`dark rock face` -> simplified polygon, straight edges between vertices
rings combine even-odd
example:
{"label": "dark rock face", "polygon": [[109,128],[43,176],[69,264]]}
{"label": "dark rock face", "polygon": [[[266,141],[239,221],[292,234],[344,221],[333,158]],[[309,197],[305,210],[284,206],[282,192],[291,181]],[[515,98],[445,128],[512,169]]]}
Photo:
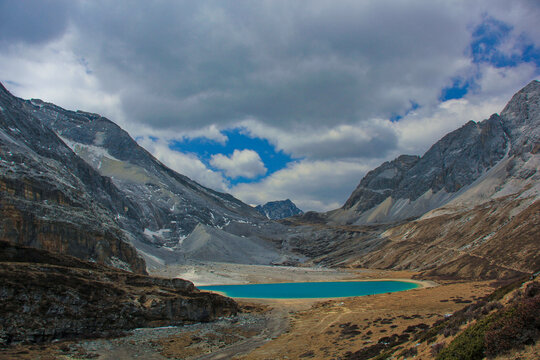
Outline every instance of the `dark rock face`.
{"label": "dark rock face", "polygon": [[506,151],[508,139],[505,133],[499,115],[493,115],[490,119],[477,123],[470,121],[459,129],[448,134],[432,146],[417,163],[409,170],[393,196],[397,198],[406,198],[414,200],[430,189],[434,192],[444,190],[449,193],[455,192],[474,181],[486,170],[490,168],[503,158]]}
{"label": "dark rock face", "polygon": [[44,125],[27,110],[23,102],[10,94],[0,85],[0,196],[0,239],[60,252],[142,273],[146,273],[144,261],[129,244],[116,219],[120,217],[133,217],[138,208],[121,194],[109,178],[102,176],[76,155],[60,140],[54,132]]}
{"label": "dark rock face", "polygon": [[45,342],[57,339],[118,335],[124,330],[140,327],[177,325],[189,322],[210,321],[218,317],[235,314],[238,310],[237,304],[231,299],[215,294],[199,292],[191,282],[179,279],[162,279],[140,275],[37,249],[24,247],[0,241],[0,312],[0,345],[8,345],[24,341],[35,342]]}
{"label": "dark rock face", "polygon": [[402,155],[392,161],[383,163],[382,165],[372,171],[368,172],[343,206],[346,210],[359,203],[357,211],[364,211],[383,201],[395,191],[399,186],[405,175],[420,159],[418,156]]}
{"label": "dark rock face", "polygon": [[503,126],[505,130],[509,135],[512,144],[510,154],[513,155],[519,155],[529,153],[537,153],[540,146],[540,82],[535,80],[530,83],[512,97],[512,98],[500,114]]}
{"label": "dark rock face", "polygon": [[[485,171],[502,159],[506,151],[508,141],[499,116],[494,114],[490,119],[479,123],[471,121],[460,128],[448,134],[432,146],[421,158],[403,155],[391,162],[387,162],[371,172],[363,179],[358,187],[345,204],[343,208],[350,208],[361,201],[357,209],[362,212],[383,201],[389,196],[395,199],[404,199],[415,200],[430,189],[434,192],[442,190],[452,193],[471,183]],[[386,174],[393,177],[384,180]]]}
{"label": "dark rock face", "polygon": [[289,198],[285,200],[269,202],[263,205],[256,206],[256,210],[260,213],[265,216],[269,219],[274,219],[274,220],[287,218],[296,215],[300,215],[304,212],[298,208]]}

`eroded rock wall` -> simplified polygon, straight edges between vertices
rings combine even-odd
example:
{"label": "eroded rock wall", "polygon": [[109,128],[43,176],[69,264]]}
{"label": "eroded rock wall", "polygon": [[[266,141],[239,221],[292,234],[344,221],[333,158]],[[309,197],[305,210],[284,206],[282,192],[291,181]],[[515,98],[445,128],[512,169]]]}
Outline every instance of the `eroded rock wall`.
{"label": "eroded rock wall", "polygon": [[0,346],[21,342],[47,342],[56,339],[105,336],[118,334],[125,330],[142,327],[176,325],[188,322],[210,321],[218,317],[234,314],[238,311],[238,305],[231,299],[215,294],[201,292],[195,288],[191,282],[179,279],[164,279],[135,274],[59,254],[55,254],[42,250],[24,247],[0,241],[0,320]]}
{"label": "eroded rock wall", "polygon": [[125,241],[121,232],[108,224],[103,223],[89,210],[75,204],[59,190],[54,188],[48,188],[46,183],[36,183],[30,180],[16,181],[0,177],[0,240],[43,249],[54,252],[62,253],[140,273],[146,273],[146,266],[143,259],[137,254],[136,250]]}

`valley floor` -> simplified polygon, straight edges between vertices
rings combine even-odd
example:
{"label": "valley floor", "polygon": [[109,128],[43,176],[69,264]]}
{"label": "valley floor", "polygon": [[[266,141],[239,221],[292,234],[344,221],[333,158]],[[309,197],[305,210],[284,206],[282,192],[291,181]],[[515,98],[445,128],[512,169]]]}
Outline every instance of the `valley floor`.
{"label": "valley floor", "polygon": [[[122,360],[135,358],[160,359],[345,359],[356,351],[378,343],[382,338],[406,334],[412,335],[416,332],[492,291],[490,282],[442,282],[437,286],[430,282],[423,282],[424,287],[408,291],[352,298],[335,299],[287,300],[260,300],[240,301],[244,311],[241,315],[231,319],[224,319],[208,324],[195,324],[177,328],[148,329],[132,331],[128,336],[121,338],[56,343],[45,347],[35,345],[10,349],[9,353],[0,351],[0,359],[16,357],[22,359],[78,359],[89,358]],[[368,270],[333,270],[310,268],[293,268],[212,263],[167,268],[154,275],[173,277],[182,276],[199,284],[296,281],[327,281],[361,279],[410,279],[415,273]],[[430,358],[430,348],[417,347],[421,359]]]}

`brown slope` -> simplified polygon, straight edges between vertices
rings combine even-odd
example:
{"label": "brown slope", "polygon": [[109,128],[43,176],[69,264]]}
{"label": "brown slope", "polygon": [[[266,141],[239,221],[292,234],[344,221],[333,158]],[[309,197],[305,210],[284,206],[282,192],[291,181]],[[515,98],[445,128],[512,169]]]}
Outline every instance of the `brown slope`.
{"label": "brown slope", "polygon": [[512,277],[525,273],[532,273],[540,269],[540,201],[535,202],[517,215],[513,216],[513,210],[529,200],[510,196],[480,205],[470,210],[409,222],[386,231],[383,235],[389,240],[379,249],[351,262],[353,266],[390,269],[407,269],[424,271],[423,276],[442,278],[483,279]]}

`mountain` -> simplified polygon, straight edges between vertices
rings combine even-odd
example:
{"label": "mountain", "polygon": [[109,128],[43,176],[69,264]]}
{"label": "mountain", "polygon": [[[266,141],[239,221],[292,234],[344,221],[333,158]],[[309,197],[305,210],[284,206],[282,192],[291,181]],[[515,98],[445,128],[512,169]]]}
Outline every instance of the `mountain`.
{"label": "mountain", "polygon": [[296,228],[288,232],[285,241],[289,247],[309,257],[313,263],[326,265],[421,271],[423,277],[472,279],[485,278],[509,278],[538,271],[540,267],[540,245],[538,239],[540,225],[540,82],[534,80],[513,96],[500,114],[494,114],[488,119],[478,123],[471,121],[440,139],[422,157],[403,155],[367,173],[342,208],[321,214],[309,214],[287,221]]}
{"label": "mountain", "polygon": [[[92,221],[91,229],[99,234],[110,227],[123,244],[130,243],[143,255],[149,268],[187,260],[209,260],[205,253],[224,241],[229,242],[228,250],[238,262],[257,263],[262,260],[265,264],[282,261],[282,253],[268,237],[284,226],[269,221],[253,208],[230,195],[207,188],[165,166],[140,146],[120,127],[100,115],[79,111],[70,111],[38,99],[27,100],[17,99],[2,87],[0,94],[3,118],[2,131],[4,152],[10,156],[4,164],[9,175],[2,178],[10,187],[28,180],[35,188],[44,187],[56,191],[77,205],[77,211],[60,213],[63,205],[58,207],[55,214],[36,214],[45,199],[27,199],[27,213],[83,230]],[[210,231],[213,236],[197,242],[197,251],[182,246],[184,240],[201,237],[201,227]],[[13,241],[18,223],[14,220],[14,225],[0,233]],[[268,256],[253,256],[251,243],[268,250]],[[86,250],[68,247],[74,256],[78,250],[84,258],[91,259],[98,255],[85,255]],[[84,209],[89,215],[73,216]],[[79,243],[91,244],[90,240],[78,239]],[[31,163],[35,170],[24,172]],[[19,197],[25,197],[21,186]],[[34,222],[28,229],[37,228]],[[102,229],[100,223],[109,224]],[[69,235],[57,235],[66,239]],[[32,205],[37,200],[37,209]]]}
{"label": "mountain", "polygon": [[[458,129],[448,134],[436,143],[421,157],[403,155],[390,162],[386,162],[365,176],[341,209],[328,214],[330,219],[339,223],[360,224],[387,223],[418,217],[432,210],[451,203],[456,204],[466,202],[472,204],[518,190],[511,187],[525,188],[530,185],[537,188],[537,155],[540,136],[540,119],[539,112],[540,86],[538,81],[533,81],[515,95],[500,114],[494,114],[488,119],[478,123],[470,121]],[[503,163],[506,167],[505,174],[496,173]]]}
{"label": "mountain", "polygon": [[342,208],[320,214],[312,212],[277,222],[267,219],[274,214],[269,211],[261,213],[231,196],[204,187],[163,165],[142,148],[121,128],[97,114],[69,111],[43,101],[18,99],[0,87],[0,213],[0,239],[59,252],[139,272],[145,272],[144,262],[137,254],[142,254],[149,268],[194,260],[262,264],[309,262],[324,265],[416,270],[427,276],[443,278],[496,278],[534,272],[540,267],[538,253],[540,174],[540,82],[533,81],[513,96],[502,112],[480,122],[471,121],[440,139],[422,156],[403,155],[378,167],[364,177]]}
{"label": "mountain", "polygon": [[74,153],[59,139],[55,133],[29,112],[25,103],[21,100],[14,97],[0,84],[0,190],[2,195],[0,199],[0,240],[5,240],[20,244],[59,252],[141,273],[146,273],[144,261],[131,246],[118,222],[118,218],[124,216],[131,217],[136,206],[121,194],[109,178],[102,176]]}
{"label": "mountain", "polygon": [[180,238],[187,236],[199,223],[207,225],[223,227],[232,221],[249,219],[260,220],[260,216],[254,209],[228,194],[218,192],[204,187],[185,176],[177,173],[161,163],[139,145],[121,128],[109,120],[97,114],[69,111],[48,103],[33,99],[24,103],[27,110],[53,131],[80,157],[102,175],[110,178],[120,191],[137,206],[135,218],[145,230],[148,241],[167,246],[175,246]]}
{"label": "mountain", "polygon": [[[233,300],[219,295],[201,292],[190,282],[180,279],[166,279],[147,276],[147,265],[132,244],[158,248],[145,238],[145,216],[154,216],[154,222],[160,213],[157,204],[154,212],[148,212],[149,203],[138,204],[138,197],[126,196],[125,189],[117,186],[113,178],[101,174],[71,149],[45,121],[48,107],[37,102],[33,103],[13,97],[0,83],[0,279],[0,319],[0,346],[26,342],[48,342],[59,339],[119,335],[124,330],[145,327],[176,325],[186,322],[208,321],[236,313],[239,307]],[[131,156],[144,155],[149,169],[154,166],[196,189],[198,185],[164,167],[139,148],[132,148]],[[243,209],[262,219],[252,208],[227,195],[208,191],[207,196],[221,198],[223,203],[239,213]],[[95,115],[71,113],[75,133]],[[117,141],[132,141],[124,132],[103,121],[117,131]],[[58,119],[62,118],[61,109],[50,105]],[[148,175],[146,182],[152,190],[152,179]],[[145,168],[138,170],[143,174],[151,172]],[[179,256],[174,250],[170,250],[171,257]],[[185,207],[198,203],[186,201]],[[91,150],[106,152],[95,147]]]}
{"label": "mountain", "polygon": [[255,209],[260,213],[265,216],[269,219],[273,219],[275,220],[303,214],[303,211],[298,208],[289,198],[285,200],[268,202],[263,205],[258,205]]}

